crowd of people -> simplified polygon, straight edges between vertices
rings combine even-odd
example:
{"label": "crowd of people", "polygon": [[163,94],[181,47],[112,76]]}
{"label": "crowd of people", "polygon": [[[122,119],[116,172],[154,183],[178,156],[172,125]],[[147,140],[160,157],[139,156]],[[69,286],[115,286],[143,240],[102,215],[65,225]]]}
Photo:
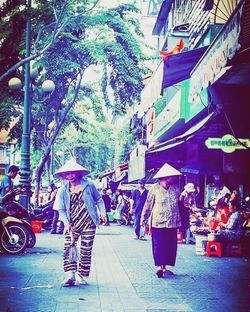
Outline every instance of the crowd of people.
{"label": "crowd of people", "polygon": [[[59,233],[57,229],[58,221],[64,225],[60,233],[65,235],[63,266],[66,275],[62,285],[66,287],[78,284],[87,284],[91,266],[92,251],[97,227],[101,224],[105,226],[110,225],[110,214],[112,213],[120,225],[124,216],[133,215],[133,223],[136,240],[145,240],[145,230],[148,226],[152,235],[152,253],[156,270],[156,275],[160,278],[166,275],[174,274],[168,267],[175,266],[177,251],[177,232],[181,230],[184,240],[188,243],[193,242],[190,230],[190,216],[198,210],[196,198],[197,191],[193,183],[187,183],[181,192],[178,187],[178,176],[183,175],[180,171],[166,163],[153,178],[159,180],[147,190],[145,179],[138,180],[138,188],[128,192],[118,189],[114,195],[107,189],[98,190],[94,184],[87,177],[90,171],[74,161],[69,161],[55,173],[55,177],[63,181],[62,186],[58,188],[54,184],[50,184],[47,191],[47,197],[41,204],[42,208],[53,211],[53,219],[51,227],[51,234]],[[217,212],[217,225],[215,230],[220,235],[222,244],[226,244],[227,241],[241,239],[243,223],[236,192],[230,192],[220,179],[215,178],[215,186],[211,202]],[[11,166],[7,175],[3,180],[1,186],[1,198],[13,188],[12,180],[17,174],[20,168]],[[79,260],[71,254],[77,254],[76,245],[80,238],[80,249]],[[209,227],[211,221],[204,219],[204,224]]]}

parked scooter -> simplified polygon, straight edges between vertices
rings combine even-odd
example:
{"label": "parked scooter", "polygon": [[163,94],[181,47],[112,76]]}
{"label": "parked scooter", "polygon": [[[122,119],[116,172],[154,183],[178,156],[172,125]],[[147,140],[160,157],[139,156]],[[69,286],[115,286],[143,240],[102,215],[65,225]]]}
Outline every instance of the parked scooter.
{"label": "parked scooter", "polygon": [[33,220],[29,212],[19,203],[15,201],[15,196],[21,194],[24,190],[23,188],[19,187],[10,192],[5,200],[5,204],[4,202],[6,212],[9,216],[14,217],[22,221],[23,225],[25,226],[28,233],[29,234],[28,245],[27,247],[31,248],[35,246],[36,242],[36,237],[32,227],[31,222]]}
{"label": "parked scooter", "polygon": [[39,207],[33,210],[33,212],[32,216],[33,220],[37,220],[42,221],[42,228],[46,230],[50,230],[52,225],[53,217],[53,208],[52,210],[53,204],[51,204],[51,203],[46,206],[41,208],[42,207]]}
{"label": "parked scooter", "polygon": [[33,230],[31,223],[32,220],[34,220],[33,216],[29,214],[27,210],[20,204],[17,202],[13,200],[9,202],[6,205],[7,214],[10,216],[14,217],[22,221],[25,226],[27,230],[29,235],[28,246],[26,247],[31,248],[32,248],[35,246],[36,242],[36,236]]}
{"label": "parked scooter", "polygon": [[55,228],[53,232],[54,233],[59,234],[63,234],[64,228],[63,222],[58,220],[57,220],[56,224],[53,224],[54,216],[53,203],[49,203],[49,204],[43,207],[39,207],[35,209],[31,207],[29,212],[21,205],[18,202],[12,201],[8,203],[7,208],[7,213],[10,215],[20,219],[24,222],[26,222],[29,230],[30,234],[29,246],[30,248],[34,246],[36,242],[36,237],[34,233],[33,232],[31,225],[31,221],[41,221],[42,223],[42,228],[45,230],[51,230],[51,234],[54,226]]}
{"label": "parked scooter", "polygon": [[26,227],[21,220],[18,219],[13,217],[7,216],[9,215],[4,212],[0,212],[0,248],[4,253],[16,255],[21,253],[28,247],[29,235],[29,234]]}
{"label": "parked scooter", "polygon": [[[26,227],[22,221],[14,217],[9,216],[6,212],[0,210],[0,248],[4,253],[11,254],[19,254],[25,250],[28,244],[29,234]],[[9,200],[19,193],[15,190],[8,193],[1,199],[1,203],[4,204]]]}

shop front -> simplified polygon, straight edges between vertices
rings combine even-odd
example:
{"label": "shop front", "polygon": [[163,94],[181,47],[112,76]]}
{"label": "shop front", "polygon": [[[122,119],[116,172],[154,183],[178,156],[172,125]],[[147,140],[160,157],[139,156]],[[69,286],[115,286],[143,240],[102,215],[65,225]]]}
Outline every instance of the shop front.
{"label": "shop front", "polygon": [[204,137],[204,142],[203,146],[205,154],[212,153],[212,160],[219,155],[221,162],[221,174],[232,191],[235,189],[243,196],[249,195],[250,175],[250,157],[249,140],[250,136],[249,109],[250,85],[250,27],[249,23],[250,9],[250,1],[240,1],[237,8],[218,34],[214,41],[204,54],[196,66],[191,73],[189,97],[189,102],[194,103],[200,99],[201,92],[207,92],[209,101],[209,106],[215,110],[220,117],[217,123],[219,131],[209,132]]}

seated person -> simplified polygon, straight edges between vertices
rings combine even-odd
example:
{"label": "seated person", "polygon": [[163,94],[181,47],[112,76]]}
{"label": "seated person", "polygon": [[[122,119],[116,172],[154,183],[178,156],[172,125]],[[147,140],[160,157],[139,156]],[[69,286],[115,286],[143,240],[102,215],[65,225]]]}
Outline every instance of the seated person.
{"label": "seated person", "polygon": [[220,239],[222,242],[233,241],[238,241],[242,237],[243,231],[243,223],[244,221],[239,210],[239,204],[237,200],[233,200],[229,202],[229,209],[231,213],[231,214],[225,226],[222,222],[221,225],[224,229],[218,231],[217,233],[220,234]]}

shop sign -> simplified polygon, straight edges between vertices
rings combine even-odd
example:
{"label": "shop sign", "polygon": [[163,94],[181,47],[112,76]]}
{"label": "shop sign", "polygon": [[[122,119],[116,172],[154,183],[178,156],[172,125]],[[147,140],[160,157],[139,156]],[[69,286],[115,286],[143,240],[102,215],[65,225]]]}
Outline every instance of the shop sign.
{"label": "shop sign", "polygon": [[161,85],[160,81],[162,80],[163,74],[163,63],[161,62],[156,70],[152,76],[150,80],[144,88],[141,95],[141,102],[138,108],[139,112],[138,116],[140,119],[156,101],[157,99],[161,97]]}
{"label": "shop sign", "polygon": [[146,145],[140,144],[138,144],[137,147],[132,150],[130,154],[129,159],[130,161],[135,159],[136,158],[141,155],[145,155],[145,153],[147,149]]}
{"label": "shop sign", "polygon": [[145,154],[142,154],[132,160],[129,161],[128,168],[128,182],[131,182],[135,180],[144,178],[145,176]]}
{"label": "shop sign", "polygon": [[179,90],[165,107],[163,110],[156,119],[155,124],[155,134],[154,138],[156,139],[162,134],[166,131],[180,119],[181,115],[181,91]]}
{"label": "shop sign", "polygon": [[154,138],[155,124],[155,112],[154,108],[150,108],[146,114],[146,119],[147,133],[146,138],[148,143],[152,142]]}
{"label": "shop sign", "polygon": [[244,1],[242,4],[238,10],[236,10],[233,16],[223,28],[221,32],[212,45],[207,51],[205,55],[200,62],[195,68],[191,75],[190,86],[189,101],[192,102],[197,100],[202,89],[208,88],[209,84],[214,83],[220,74],[226,66],[228,60],[231,60],[240,48],[238,40],[241,29],[240,25],[242,14]]}
{"label": "shop sign", "polygon": [[220,149],[224,152],[227,153],[231,153],[239,149],[245,149],[250,148],[250,139],[243,139],[241,138],[237,140],[232,135],[228,134],[226,135],[225,135],[221,138],[209,138],[205,141],[205,145],[210,149]]}

